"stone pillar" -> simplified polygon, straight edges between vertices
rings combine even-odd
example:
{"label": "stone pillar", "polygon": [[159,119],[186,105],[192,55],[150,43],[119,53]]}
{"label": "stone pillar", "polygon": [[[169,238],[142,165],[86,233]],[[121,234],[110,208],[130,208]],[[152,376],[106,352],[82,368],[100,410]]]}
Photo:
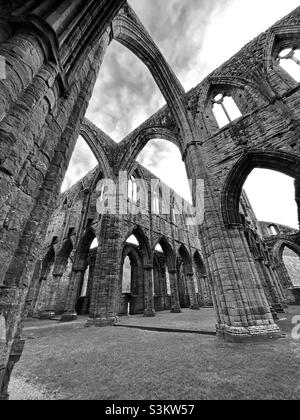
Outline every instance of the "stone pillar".
{"label": "stone pillar", "polygon": [[118,323],[119,305],[120,275],[120,263],[122,259],[122,233],[120,225],[120,219],[118,215],[109,214],[109,215],[104,214],[101,218],[98,228],[97,236],[99,240],[99,246],[98,246],[94,273],[89,315],[87,326],[105,327],[112,326]]}
{"label": "stone pillar", "polygon": [[70,283],[68,288],[67,299],[64,313],[61,317],[61,322],[68,322],[73,321],[77,319],[76,306],[78,299],[82,282],[83,276],[85,271],[86,270],[82,269],[74,270],[74,268],[70,277]]}
{"label": "stone pillar", "polygon": [[287,302],[287,297],[282,283],[280,280],[280,272],[277,265],[273,265],[272,267],[272,271],[275,278],[275,280],[278,290],[280,290],[280,295],[282,296],[283,306],[287,308],[288,307]]}
{"label": "stone pillar", "polygon": [[47,299],[46,308],[39,313],[39,318],[42,319],[50,319],[54,317],[56,313],[55,311],[56,305],[56,298],[59,288],[62,276],[62,274],[53,274],[53,278],[52,282],[50,286],[50,290]]}
{"label": "stone pillar", "polygon": [[195,310],[200,310],[200,309],[197,298],[196,293],[194,279],[194,273],[186,273],[186,277],[189,295],[190,297],[190,309]]}
{"label": "stone pillar", "polygon": [[154,303],[154,295],[153,274],[153,267],[151,266],[145,266],[144,269],[144,303],[145,301],[144,310],[144,316],[147,317],[153,317],[155,316]]}
{"label": "stone pillar", "polygon": [[285,297],[283,291],[284,290],[280,287],[279,282],[278,280],[275,266],[270,263],[268,266],[268,267],[272,281],[273,286],[279,303],[277,307],[276,306],[276,311],[279,313],[284,313],[284,307],[286,306]]}
{"label": "stone pillar", "polygon": [[[193,197],[197,205],[196,213],[197,217],[193,223],[198,226],[199,237],[201,241],[201,245],[205,252],[211,276],[211,290],[215,308],[217,312],[217,335],[226,341],[233,342],[255,341],[281,337],[281,330],[274,322],[268,302],[265,295],[255,263],[245,236],[243,225],[236,215],[236,209],[240,197],[231,196],[232,185],[226,184],[226,179],[229,172],[225,166],[223,171],[219,169],[218,165],[212,165],[207,169],[213,157],[206,155],[206,160],[203,159],[205,145],[199,139],[199,143],[193,142],[188,145],[183,157],[186,166],[188,177],[194,181]],[[232,197],[233,205],[229,205],[228,197]],[[199,115],[199,127],[203,127],[201,118]],[[200,130],[195,136],[199,136]]]}
{"label": "stone pillar", "polygon": [[183,312],[181,310],[180,303],[178,286],[177,279],[177,271],[176,269],[174,270],[169,270],[170,283],[171,291],[171,312],[174,313],[179,313]]}

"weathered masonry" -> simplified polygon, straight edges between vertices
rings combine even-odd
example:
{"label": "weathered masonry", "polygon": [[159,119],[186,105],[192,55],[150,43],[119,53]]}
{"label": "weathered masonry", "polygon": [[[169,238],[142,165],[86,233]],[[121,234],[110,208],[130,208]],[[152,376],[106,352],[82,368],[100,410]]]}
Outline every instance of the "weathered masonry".
{"label": "weathered masonry", "polygon": [[[213,306],[197,228],[186,223],[186,214],[180,214],[181,207],[187,209],[191,206],[172,191],[164,197],[170,200],[164,203],[159,189],[163,190],[168,188],[161,182],[151,195],[151,180],[156,180],[155,176],[136,163],[134,171],[129,180],[127,203],[131,211],[127,214],[118,216],[107,214],[99,215],[97,211],[97,200],[101,199],[101,191],[97,191],[97,183],[103,176],[102,167],[98,167],[61,196],[49,224],[41,256],[37,263],[34,277],[27,298],[28,316],[35,316],[43,319],[61,315],[61,321],[72,321],[79,315],[90,314],[89,323],[94,323],[93,313],[102,313],[102,317],[97,316],[97,326],[115,323],[119,315],[134,314],[144,314],[151,317],[158,311],[170,310],[175,313],[181,312],[181,308],[190,308],[196,310],[201,306]],[[147,199],[150,205],[140,208],[135,182],[140,179],[147,180]],[[117,243],[117,253],[111,253],[109,248],[103,257],[105,246],[114,237]],[[89,129],[90,136],[104,135],[85,120],[85,130]],[[108,275],[112,277],[110,281],[111,291],[105,287]],[[111,318],[107,318],[106,309],[111,314]],[[98,294],[101,289],[106,290],[102,295]],[[104,258],[105,264],[99,264]]]}
{"label": "weathered masonry", "polygon": [[[33,299],[27,294],[37,290],[32,286],[37,276],[37,263],[41,257],[47,226],[57,206],[60,188],[78,136],[85,126],[84,117],[103,58],[111,41],[115,39],[135,53],[147,66],[168,104],[118,145],[86,133],[85,138],[97,158],[104,177],[116,181],[120,171],[127,171],[131,176],[136,169],[135,162],[138,155],[150,139],[159,138],[171,141],[179,147],[190,179],[203,179],[205,184],[204,220],[196,232],[200,246],[186,235],[178,242],[176,235],[185,230],[182,224],[169,235],[170,222],[155,231],[163,236],[160,255],[156,255],[156,267],[169,266],[170,282],[173,287],[172,302],[168,304],[166,289],[159,291],[160,306],[177,310],[175,260],[168,257],[173,253],[178,260],[188,260],[187,252],[198,250],[206,270],[209,287],[217,318],[218,336],[232,342],[277,337],[282,334],[274,320],[276,307],[280,311],[285,302],[284,288],[292,288],[284,272],[284,280],[274,264],[281,261],[283,245],[298,253],[298,236],[296,231],[293,238],[277,238],[277,245],[257,237],[257,231],[250,226],[240,206],[243,183],[254,168],[263,168],[276,170],[295,178],[295,200],[300,203],[299,87],[300,7],[259,36],[187,94],[138,18],[125,0],[4,0],[0,7],[0,55],[6,66],[5,76],[0,81],[0,397],[5,400],[11,370],[22,353],[22,322]],[[56,261],[52,274],[57,285],[62,270],[57,257],[60,243],[69,251],[72,243],[78,257],[77,266],[73,266],[63,311],[65,316],[74,315],[74,304],[87,258],[94,271],[89,315],[90,323],[98,326],[114,324],[120,311],[116,292],[120,277],[120,264],[115,263],[112,271],[105,263],[114,256],[120,261],[120,244],[125,242],[124,226],[130,231],[132,221],[124,220],[121,224],[118,216],[105,220],[88,230],[89,215],[85,213],[86,223],[70,226],[70,231],[61,231],[43,267],[47,274],[52,259]],[[130,246],[122,250],[127,270],[129,257],[133,277],[140,279],[139,271],[143,270],[144,285],[143,308],[149,316],[153,313],[155,304],[151,290],[155,281],[153,258],[155,239],[137,227],[132,230],[145,252],[142,263],[138,256],[141,250]],[[193,299],[196,294],[192,289],[196,282],[191,279],[196,266],[193,261],[184,273],[191,290],[186,295]],[[131,310],[142,310],[141,295],[137,291],[135,303],[124,300],[122,312],[129,302]],[[92,235],[98,237],[100,252],[87,252]],[[47,296],[51,298],[42,309],[51,309],[57,291],[54,286]],[[84,232],[88,236],[82,242],[84,259],[80,261],[79,242]],[[273,253],[265,248],[274,246]],[[71,232],[72,227],[83,231]],[[194,189],[193,200],[198,197]]]}

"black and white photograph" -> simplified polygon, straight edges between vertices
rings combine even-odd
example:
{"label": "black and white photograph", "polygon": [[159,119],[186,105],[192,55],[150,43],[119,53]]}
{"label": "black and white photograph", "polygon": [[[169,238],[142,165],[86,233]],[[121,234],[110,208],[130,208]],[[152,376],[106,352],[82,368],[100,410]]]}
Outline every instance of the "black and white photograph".
{"label": "black and white photograph", "polygon": [[0,401],[97,401],[99,416],[136,418],[167,417],[200,418],[203,413],[202,401],[300,400],[300,0],[0,0]]}

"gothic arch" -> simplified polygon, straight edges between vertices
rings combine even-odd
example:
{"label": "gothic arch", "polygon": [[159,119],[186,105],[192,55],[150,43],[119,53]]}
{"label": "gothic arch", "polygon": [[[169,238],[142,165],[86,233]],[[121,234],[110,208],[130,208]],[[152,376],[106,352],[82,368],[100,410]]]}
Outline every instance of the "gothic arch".
{"label": "gothic arch", "polygon": [[184,244],[181,244],[178,252],[184,264],[185,275],[186,274],[193,274],[193,264],[191,256]]}
{"label": "gothic arch", "polygon": [[259,168],[272,170],[280,172],[294,178],[300,178],[300,158],[298,155],[280,151],[250,151],[242,156],[232,168],[229,173],[224,184],[221,196],[221,209],[224,223],[228,227],[236,224],[240,224],[241,220],[239,212],[239,204],[243,186],[248,176],[254,168]]}
{"label": "gothic arch", "polygon": [[123,156],[120,163],[120,171],[127,171],[129,175],[133,170],[136,160],[141,152],[149,142],[154,139],[159,139],[166,140],[172,143],[179,148],[182,155],[183,153],[182,145],[178,137],[175,132],[168,128],[160,126],[155,126],[151,127],[144,128],[136,134],[134,139],[129,143]]}
{"label": "gothic arch", "polygon": [[152,266],[153,264],[153,254],[151,249],[149,240],[143,229],[139,226],[136,226],[128,232],[125,237],[123,243],[123,248],[128,238],[133,235],[135,236],[139,243],[140,251],[142,253],[144,266]]}
{"label": "gothic arch", "polygon": [[216,89],[221,88],[225,88],[229,91],[235,89],[239,89],[242,91],[246,91],[253,96],[253,104],[255,101],[255,97],[259,97],[260,100],[263,101],[269,100],[269,97],[261,87],[261,80],[260,85],[253,80],[238,77],[220,76],[212,76],[207,79],[205,84],[204,89],[201,93],[198,103],[198,110],[203,113],[209,102],[210,92]]}
{"label": "gothic arch", "polygon": [[289,240],[283,239],[278,240],[273,247],[272,252],[274,258],[278,261],[282,261],[283,259],[283,253],[285,248],[287,247],[300,257],[300,245],[297,244]]}
{"label": "gothic arch", "polygon": [[176,267],[176,254],[174,250],[165,236],[161,236],[156,242],[153,249],[155,250],[156,246],[160,245],[163,251],[167,261],[167,266],[169,271],[175,271]]}
{"label": "gothic arch", "polygon": [[86,231],[84,235],[81,239],[77,247],[74,259],[73,270],[85,270],[87,265],[87,260],[92,242],[97,236],[94,230],[90,226]]}
{"label": "gothic arch", "polygon": [[110,142],[108,136],[99,129],[94,127],[86,118],[81,127],[80,133],[90,148],[97,160],[102,170],[105,177],[108,178],[112,176],[111,166],[109,162],[109,156],[112,152],[113,148],[115,147],[112,140]]}
{"label": "gothic arch", "polygon": [[190,119],[185,108],[185,91],[181,84],[146,30],[132,9],[127,4],[112,21],[112,38],[119,42],[126,47],[132,52],[147,66],[163,95],[175,119],[180,130],[184,145],[193,140],[193,131]]}
{"label": "gothic arch", "polygon": [[297,83],[292,80],[291,76],[282,69],[275,62],[274,57],[279,53],[281,48],[292,46],[296,46],[300,47],[300,25],[291,25],[282,27],[281,26],[273,27],[269,32],[265,44],[264,56],[263,58],[265,71],[268,78],[268,81],[274,92],[282,94],[287,90],[297,85]]}

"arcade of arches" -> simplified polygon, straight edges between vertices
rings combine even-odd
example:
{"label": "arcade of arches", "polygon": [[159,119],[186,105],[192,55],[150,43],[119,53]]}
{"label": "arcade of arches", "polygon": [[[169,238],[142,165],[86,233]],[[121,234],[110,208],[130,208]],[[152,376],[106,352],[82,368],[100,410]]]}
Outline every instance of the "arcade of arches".
{"label": "arcade of arches", "polygon": [[[12,0],[0,3],[0,54],[6,64],[6,75],[0,81],[0,398],[8,399],[7,389],[11,371],[23,352],[22,326],[25,316],[60,317],[65,321],[71,321],[79,314],[88,314],[88,325],[105,326],[114,325],[122,315],[143,313],[150,317],[163,310],[179,312],[183,306],[196,310],[204,306],[214,305],[217,321],[217,336],[231,342],[237,342],[282,337],[275,317],[290,303],[299,303],[298,261],[291,270],[291,264],[300,254],[300,239],[298,231],[269,222],[258,222],[242,189],[249,174],[256,168],[276,170],[294,178],[296,203],[300,203],[300,151],[299,108],[300,90],[296,75],[300,42],[300,7],[253,41],[189,92],[185,92],[179,81],[137,16],[125,0],[77,0],[73,2],[37,1]],[[149,70],[168,104],[117,144],[102,131],[84,118],[105,53],[112,39],[119,42],[139,57]],[[171,191],[167,201],[159,188],[155,197],[136,185],[136,179],[143,179],[149,187],[154,176],[137,164],[136,159],[151,139],[165,139],[175,144],[180,150],[189,179],[193,180],[193,200],[196,211],[191,218],[191,207]],[[98,167],[61,196],[60,189],[79,134],[84,138],[97,159]],[[110,179],[114,185],[125,170],[131,183],[131,197],[125,196],[131,214],[124,214],[118,206],[113,214],[99,214],[97,204],[106,202],[106,190],[97,188],[101,179]],[[127,241],[133,235],[137,241]]]}

